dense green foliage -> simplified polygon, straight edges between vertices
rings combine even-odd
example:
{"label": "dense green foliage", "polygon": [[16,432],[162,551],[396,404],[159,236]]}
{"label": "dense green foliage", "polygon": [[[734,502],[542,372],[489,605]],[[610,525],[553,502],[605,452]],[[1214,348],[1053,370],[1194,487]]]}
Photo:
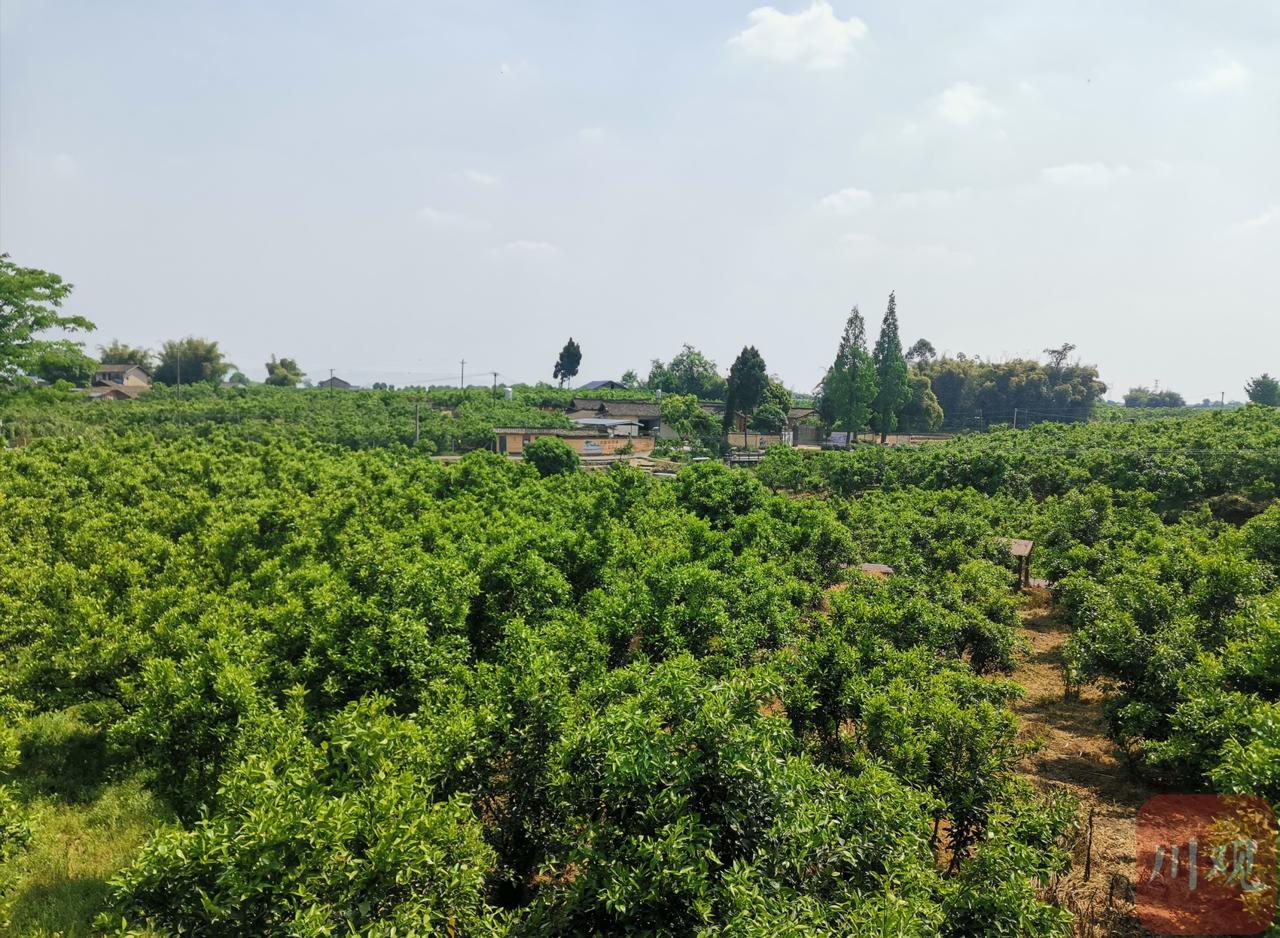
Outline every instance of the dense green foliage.
{"label": "dense green foliage", "polygon": [[722,401],[726,395],[726,381],[719,373],[715,362],[687,343],[667,364],[659,359],[653,359],[645,386],[648,390],[683,395],[691,395],[701,400]]}
{"label": "dense green foliage", "polygon": [[163,343],[153,377],[157,381],[167,385],[218,384],[234,366],[225,360],[217,342],[202,338],[188,337]]}
{"label": "dense green foliage", "polygon": [[271,358],[265,365],[267,376],[264,382],[268,385],[279,387],[294,387],[306,376],[295,360],[288,358],[277,359],[273,354]]}
{"label": "dense green foliage", "polygon": [[[1280,796],[1280,506],[1280,414],[1259,406],[1182,418],[971,435],[946,444],[807,454],[776,448],[754,474],[702,462],[666,482],[620,466],[603,473],[567,472],[478,452],[447,465],[401,443],[412,392],[298,392],[258,387],[244,392],[203,391],[179,402],[164,391],[124,408],[96,408],[40,391],[7,400],[4,420],[41,430],[0,453],[0,781],[16,767],[53,797],[136,779],[173,811],[118,878],[98,924],[104,930],[266,935],[664,933],[668,934],[1062,935],[1067,913],[1042,901],[1037,884],[1065,866],[1075,817],[1071,802],[1035,793],[1016,772],[1025,750],[1008,705],[1019,689],[1004,679],[1017,655],[1018,599],[1004,536],[1034,536],[1037,566],[1073,623],[1072,677],[1113,689],[1112,732],[1142,772],[1187,787]],[[0,859],[21,855],[32,826],[26,785],[0,787]],[[512,403],[457,390],[432,402],[455,411],[555,404],[558,391],[532,389]],[[852,571],[861,562],[891,563],[897,574],[882,581]],[[296,422],[277,422],[297,402]]]}
{"label": "dense green foliage", "polygon": [[[814,454],[775,449],[760,467],[760,479],[775,487],[856,497],[846,504],[862,506],[890,500],[907,518],[932,499],[954,499],[957,487],[986,493],[989,513],[1021,517],[1021,528],[1039,543],[1037,564],[1076,631],[1071,643],[1072,683],[1097,682],[1111,690],[1111,733],[1142,774],[1180,788],[1249,793],[1280,801],[1280,504],[1280,418],[1269,408],[1249,407],[1182,418],[1072,427],[1042,425],[1017,434],[1011,431],[963,437],[946,446]],[[905,563],[886,550],[890,562]]]}
{"label": "dense green foliage", "polygon": [[[269,935],[595,932],[740,933],[973,935],[1057,933],[1064,914],[1037,899],[1036,880],[1065,864],[1070,805],[1038,798],[1017,777],[1016,725],[1005,705],[1017,688],[997,678],[1012,662],[1016,617],[1009,565],[994,535],[1011,534],[979,496],[942,494],[932,501],[826,503],[775,496],[752,475],[702,463],[666,483],[631,470],[547,475],[483,452],[443,465],[401,446],[354,450],[305,440],[299,432],[239,432],[236,424],[107,425],[78,439],[42,437],[0,455],[0,699],[9,700],[19,743],[41,721],[88,710],[74,745],[105,778],[139,774],[179,819],[152,838],[120,879],[101,926]],[[846,572],[852,563],[887,558],[903,572],[885,583]],[[330,396],[322,393],[291,395],[322,412]]]}
{"label": "dense green foliage", "polygon": [[525,460],[534,467],[541,476],[569,473],[576,471],[581,463],[578,454],[564,441],[551,437],[544,437],[533,441],[524,448],[523,455]]}
{"label": "dense green foliage", "polygon": [[1250,380],[1245,388],[1250,401],[1269,406],[1280,407],[1280,381],[1266,373]]}
{"label": "dense green foliage", "polygon": [[769,381],[766,365],[762,356],[754,346],[743,347],[730,369],[726,389],[726,402],[723,418],[723,425],[726,431],[732,427],[736,413],[751,415],[760,404]]}
{"label": "dense green foliage", "polygon": [[64,354],[72,348],[71,343],[43,338],[44,334],[52,330],[74,331],[95,329],[94,325],[83,316],[63,314],[62,306],[74,287],[55,274],[34,268],[18,267],[7,254],[0,254],[0,383],[10,383],[23,372],[33,373],[47,353],[60,349]]}
{"label": "dense green foliage", "polygon": [[149,373],[153,372],[155,367],[155,358],[152,352],[144,348],[130,346],[114,338],[109,345],[99,346],[99,361],[104,364],[129,364],[136,365]]}
{"label": "dense green foliage", "polygon": [[430,452],[450,452],[492,447],[494,426],[571,427],[563,412],[572,394],[547,387],[522,387],[510,402],[486,389],[414,391],[331,391],[324,389],[294,389],[257,386],[226,388],[184,384],[180,396],[175,388],[153,390],[134,401],[99,404],[88,403],[76,395],[45,392],[0,395],[0,438],[9,440],[68,435],[102,438],[138,431],[167,439],[221,432],[229,436],[253,440],[323,441],[355,449],[401,444],[414,445],[416,414],[420,437],[419,448]]}
{"label": "dense green foliage", "polygon": [[1022,359],[999,362],[990,362],[959,355],[941,358],[923,365],[922,372],[931,380],[931,387],[944,413],[943,428],[957,430],[982,429],[992,425],[1013,423],[1016,417],[1019,427],[1047,421],[1076,422],[1089,420],[1106,387],[1093,366],[1052,361],[1048,364]]}
{"label": "dense green foliage", "polygon": [[1185,400],[1180,393],[1170,390],[1154,390],[1144,387],[1136,387],[1129,390],[1124,396],[1124,406],[1128,408],[1181,408],[1186,406]]}
{"label": "dense green foliage", "polygon": [[854,305],[846,322],[834,362],[824,377],[819,404],[819,414],[827,425],[840,430],[859,432],[867,426],[870,416],[872,403],[876,395],[877,379],[873,361],[867,347],[864,321],[858,307]]}

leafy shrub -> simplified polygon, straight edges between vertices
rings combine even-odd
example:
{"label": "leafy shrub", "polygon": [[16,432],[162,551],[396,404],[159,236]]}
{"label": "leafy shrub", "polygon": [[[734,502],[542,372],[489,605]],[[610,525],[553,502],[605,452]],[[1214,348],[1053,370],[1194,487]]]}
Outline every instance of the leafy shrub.
{"label": "leafy shrub", "polygon": [[573,472],[579,468],[580,460],[577,453],[567,444],[561,440],[551,437],[542,437],[531,442],[524,448],[524,458],[544,477],[551,475]]}

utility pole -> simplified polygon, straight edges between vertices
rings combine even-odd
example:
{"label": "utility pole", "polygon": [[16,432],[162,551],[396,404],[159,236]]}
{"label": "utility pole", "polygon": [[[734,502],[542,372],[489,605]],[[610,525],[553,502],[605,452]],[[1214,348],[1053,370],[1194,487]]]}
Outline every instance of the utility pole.
{"label": "utility pole", "polygon": [[1013,420],[1012,429],[1015,430],[1017,429],[1018,408],[1016,406],[1013,410]]}
{"label": "utility pole", "polygon": [[420,442],[420,400],[415,399],[415,432],[414,439],[415,447]]}
{"label": "utility pole", "polygon": [[464,357],[460,362],[460,389],[465,390],[465,367],[466,361]]}

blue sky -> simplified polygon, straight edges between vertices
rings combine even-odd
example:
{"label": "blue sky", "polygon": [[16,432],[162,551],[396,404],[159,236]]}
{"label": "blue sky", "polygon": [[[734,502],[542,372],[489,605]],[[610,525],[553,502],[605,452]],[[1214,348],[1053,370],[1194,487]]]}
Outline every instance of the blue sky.
{"label": "blue sky", "polygon": [[904,339],[998,359],[1072,341],[1118,393],[1157,380],[1189,397],[1238,397],[1248,376],[1280,367],[1280,8],[1274,2],[1092,2],[702,3],[82,3],[5,0],[0,11],[0,247],[21,263],[57,270],[77,285],[75,308],[100,324],[96,339],[148,344],[189,333],[215,338],[253,378],[270,354],[294,356],[317,379],[333,369],[357,382],[444,379],[465,356],[470,374],[497,370],[505,381],[548,379],[559,347],[570,334],[584,347],[583,379],[614,376],[694,343],[726,367],[743,344],[753,343],[790,386],[810,389],[831,360],[849,305],[859,303],[874,335],[888,292],[896,289]]}

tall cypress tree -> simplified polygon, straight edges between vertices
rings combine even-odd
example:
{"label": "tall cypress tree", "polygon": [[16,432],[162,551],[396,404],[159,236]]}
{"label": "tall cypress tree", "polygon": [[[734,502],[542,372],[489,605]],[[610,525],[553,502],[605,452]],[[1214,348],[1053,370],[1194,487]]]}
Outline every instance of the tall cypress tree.
{"label": "tall cypress tree", "polygon": [[745,347],[731,366],[727,384],[726,404],[724,418],[724,427],[726,432],[732,427],[734,412],[739,411],[749,416],[759,404],[764,392],[768,379],[766,365],[758,350],[754,346]]}
{"label": "tall cypress tree", "polygon": [[866,346],[865,323],[856,304],[852,309],[846,323],[835,361],[828,371],[823,383],[821,409],[822,417],[833,425],[857,434],[867,424],[872,404],[876,396],[877,380],[874,365]]}
{"label": "tall cypress tree", "polygon": [[897,318],[895,293],[891,292],[873,354],[878,386],[873,406],[876,424],[882,443],[886,442],[888,433],[897,427],[897,411],[910,400],[910,389],[907,378],[907,365],[902,351]]}

